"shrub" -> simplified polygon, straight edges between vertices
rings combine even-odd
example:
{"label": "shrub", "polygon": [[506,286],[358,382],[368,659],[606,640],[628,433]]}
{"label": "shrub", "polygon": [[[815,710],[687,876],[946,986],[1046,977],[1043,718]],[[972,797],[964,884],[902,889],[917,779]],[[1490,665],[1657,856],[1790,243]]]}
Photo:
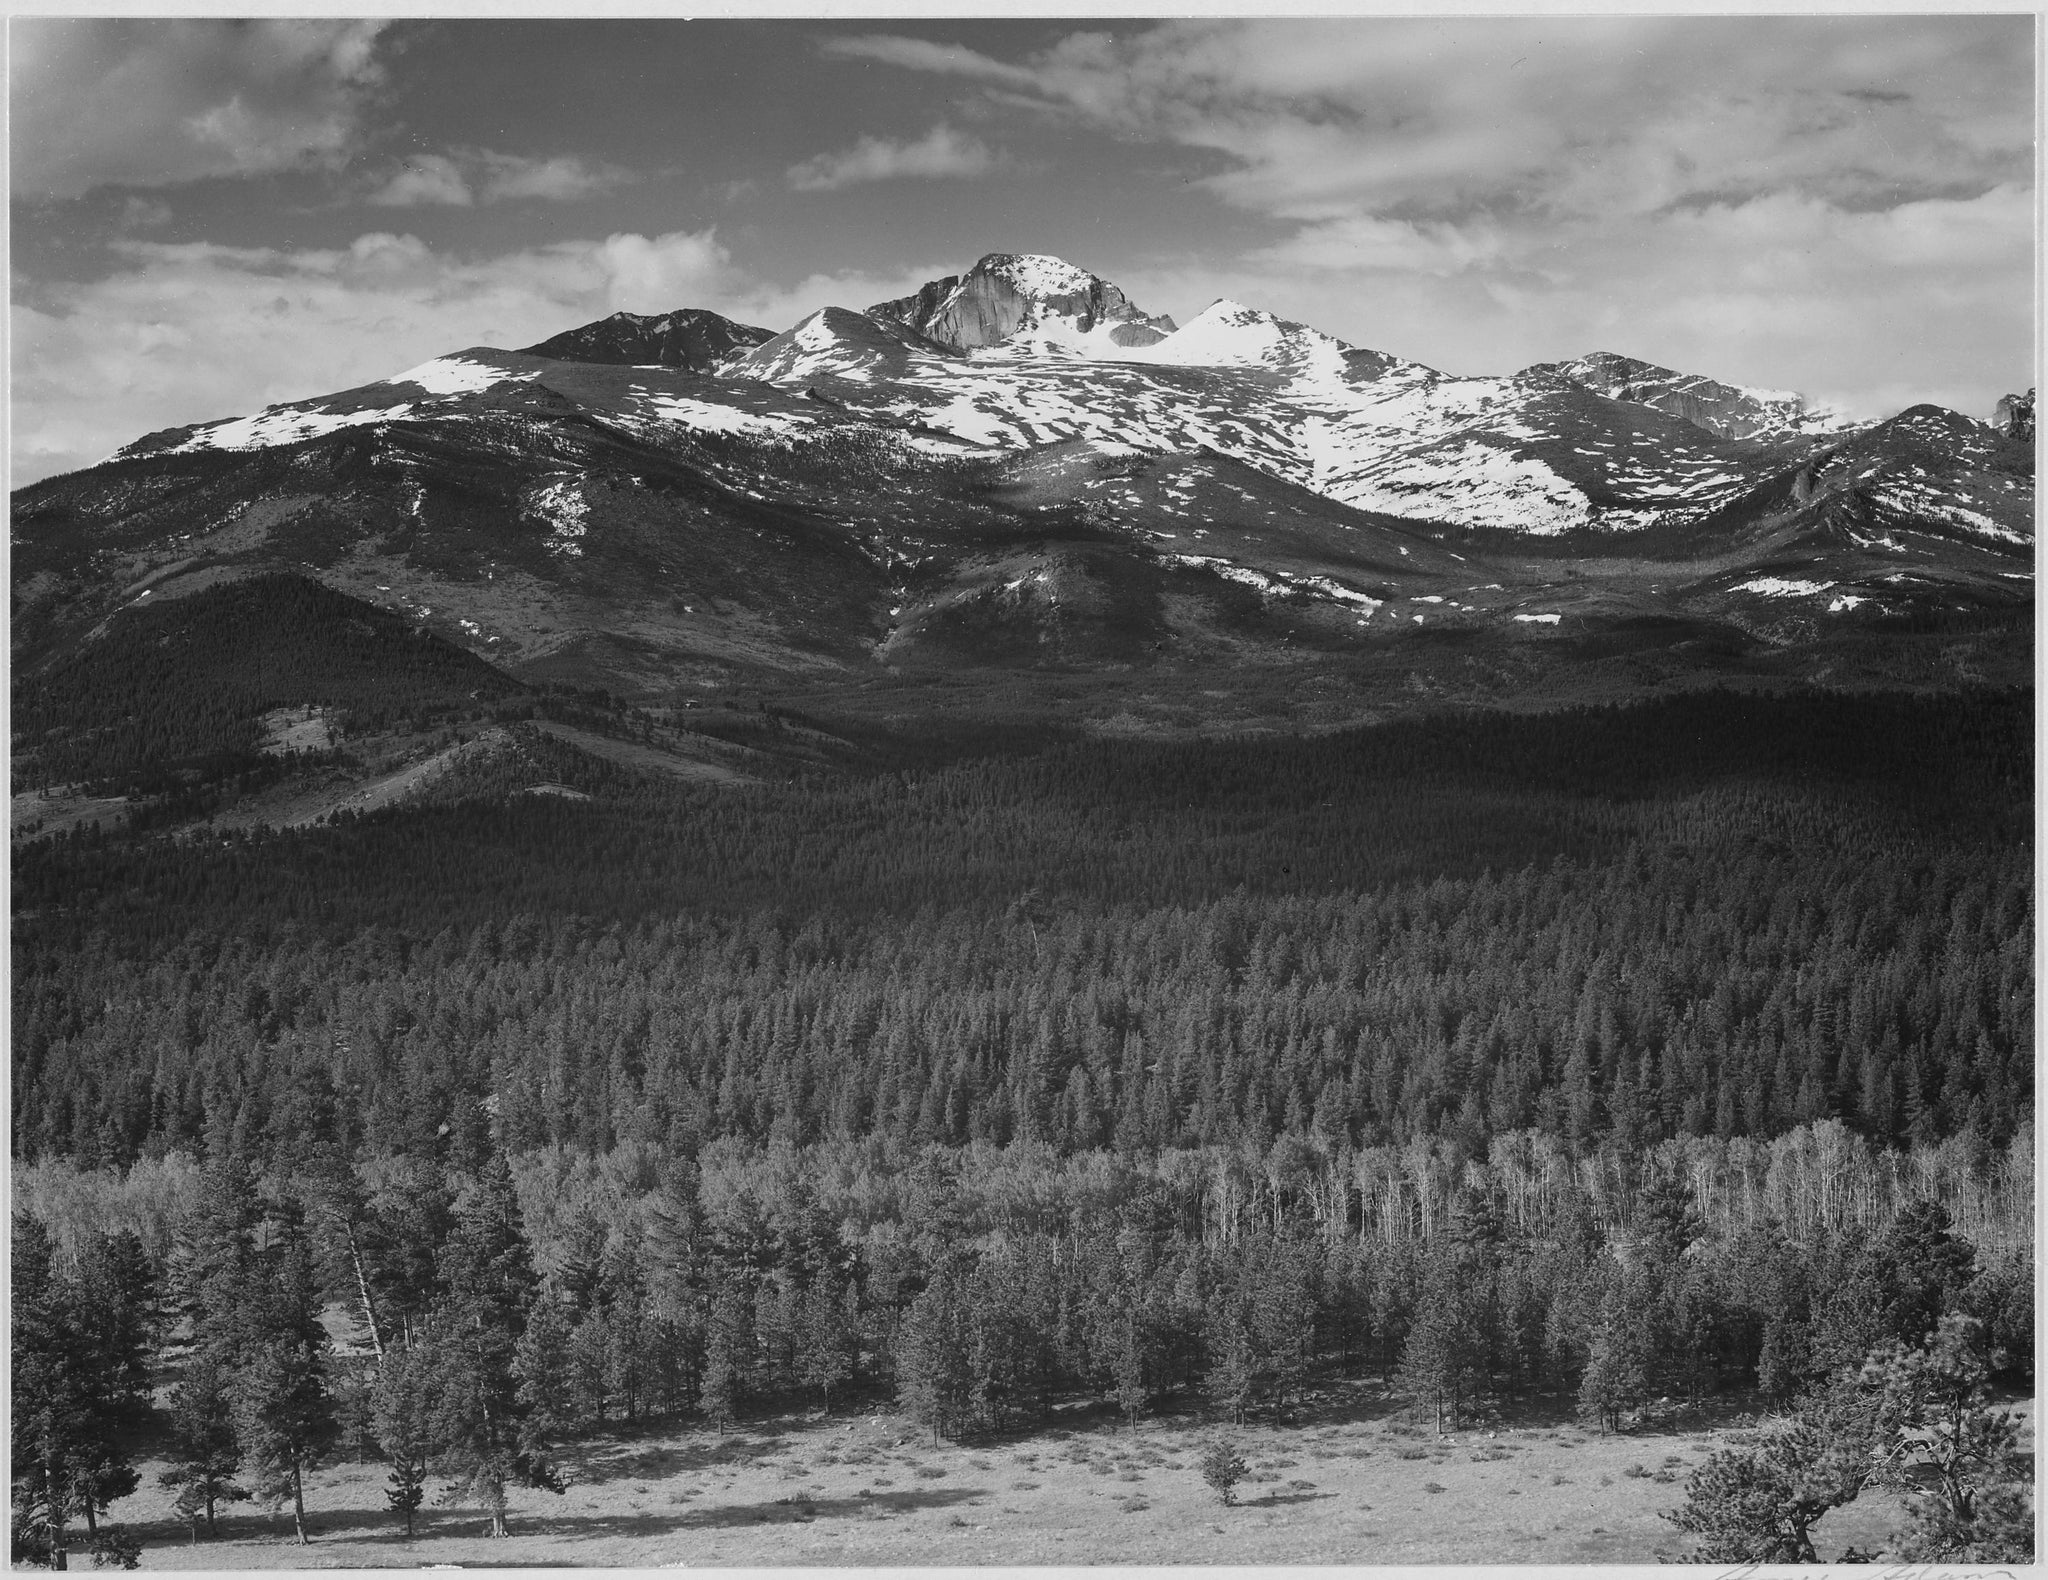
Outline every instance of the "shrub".
{"label": "shrub", "polygon": [[1200,1462],[1204,1482],[1216,1491],[1227,1507],[1235,1502],[1235,1488],[1248,1475],[1248,1465],[1232,1441],[1219,1438],[1204,1451]]}

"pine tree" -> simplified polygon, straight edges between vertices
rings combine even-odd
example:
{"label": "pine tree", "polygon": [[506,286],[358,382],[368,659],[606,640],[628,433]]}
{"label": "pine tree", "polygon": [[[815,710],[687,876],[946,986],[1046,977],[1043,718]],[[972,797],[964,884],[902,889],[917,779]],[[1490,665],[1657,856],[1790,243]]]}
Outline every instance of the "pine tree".
{"label": "pine tree", "polygon": [[1447,1248],[1432,1253],[1425,1269],[1421,1293],[1402,1355],[1398,1385],[1432,1408],[1437,1433],[1443,1433],[1447,1417],[1454,1430],[1463,1407],[1481,1382],[1484,1347],[1478,1321],[1478,1285],[1454,1250]]}
{"label": "pine tree", "polygon": [[218,1503],[246,1500],[252,1495],[234,1480],[242,1462],[242,1452],[235,1428],[232,1397],[222,1365],[202,1354],[194,1356],[170,1398],[172,1453],[170,1466],[160,1474],[161,1484],[181,1489],[176,1505],[182,1516],[196,1522],[203,1516],[208,1536],[217,1535],[215,1516]]}
{"label": "pine tree", "polygon": [[429,1328],[435,1360],[429,1433],[437,1448],[436,1462],[449,1477],[451,1496],[479,1503],[487,1512],[491,1536],[506,1536],[507,1488],[516,1483],[560,1492],[563,1483],[525,1435],[513,1361],[537,1283],[508,1164],[501,1151],[488,1154],[462,1205],[443,1257],[447,1293],[439,1317]]}
{"label": "pine tree", "polygon": [[1714,1450],[1688,1480],[1684,1505],[1665,1519],[1700,1538],[1689,1561],[1716,1564],[1818,1563],[1812,1530],[1829,1512],[1855,1499],[1873,1481],[1878,1433],[1871,1392],[1846,1376],[1799,1399],[1792,1416],[1768,1423],[1751,1444]]}
{"label": "pine tree", "polygon": [[79,1496],[77,1477],[94,1437],[83,1355],[77,1350],[54,1261],[54,1248],[42,1220],[22,1211],[14,1215],[11,1249],[11,1389],[10,1402],[13,1539],[15,1557],[43,1560],[53,1569],[68,1569],[68,1523]]}
{"label": "pine tree", "polygon": [[426,1479],[435,1446],[433,1438],[433,1385],[434,1355],[424,1340],[412,1348],[388,1350],[380,1362],[373,1398],[372,1427],[379,1447],[390,1466],[386,1496],[392,1512],[404,1520],[408,1540],[415,1535],[417,1512],[424,1503]]}
{"label": "pine tree", "polygon": [[942,1269],[912,1303],[904,1319],[896,1347],[898,1402],[918,1421],[931,1427],[935,1445],[942,1435],[959,1435],[970,1412],[975,1384],[967,1295],[958,1269]]}
{"label": "pine tree", "polygon": [[68,1517],[82,1513],[97,1562],[113,1561],[132,1568],[133,1542],[101,1530],[99,1519],[112,1502],[134,1490],[139,1480],[127,1447],[128,1435],[141,1412],[146,1382],[146,1352],[143,1343],[145,1288],[109,1264],[122,1252],[102,1235],[88,1241],[76,1271],[60,1271],[47,1229],[33,1214],[16,1213],[11,1254],[12,1284],[11,1339],[12,1474],[17,1546],[59,1568],[68,1566]]}
{"label": "pine tree", "polygon": [[798,1307],[799,1379],[804,1386],[817,1388],[827,1414],[832,1408],[832,1392],[853,1375],[857,1346],[855,1342],[856,1291],[827,1270],[802,1290]]}
{"label": "pine tree", "polygon": [[231,1381],[236,1432],[255,1477],[257,1494],[276,1505],[290,1495],[298,1541],[308,1544],[304,1499],[304,1472],[322,1460],[339,1436],[339,1424],[324,1365],[329,1342],[319,1318],[321,1295],[305,1242],[295,1235],[285,1241],[271,1264],[252,1277],[245,1289],[245,1347]]}
{"label": "pine tree", "polygon": [[1623,1318],[1608,1318],[1595,1330],[1579,1391],[1579,1414],[1597,1421],[1602,1432],[1620,1431],[1624,1414],[1641,1403],[1649,1395],[1650,1357],[1642,1332]]}
{"label": "pine tree", "polygon": [[1943,1318],[1927,1346],[1910,1350],[1897,1344],[1873,1354],[1863,1370],[1862,1383],[1878,1393],[1877,1429],[1884,1447],[1888,1480],[1909,1494],[1913,1516],[1901,1552],[1906,1561],[1922,1563],[2012,1563],[2032,1560],[2033,1520],[2026,1493],[2031,1478],[2018,1451],[2018,1428],[2009,1415],[1990,1406],[1982,1325],[1975,1317],[1955,1312]]}
{"label": "pine tree", "polygon": [[743,1393],[745,1352],[749,1337],[748,1304],[742,1292],[730,1285],[719,1288],[713,1297],[707,1325],[703,1371],[698,1402],[704,1414],[722,1434],[730,1426]]}
{"label": "pine tree", "polygon": [[1211,1362],[1204,1379],[1204,1389],[1213,1406],[1228,1413],[1235,1424],[1242,1425],[1255,1394],[1257,1375],[1252,1340],[1247,1321],[1234,1299],[1229,1299],[1213,1313],[1208,1332],[1208,1346]]}
{"label": "pine tree", "polygon": [[1226,1507],[1235,1502],[1235,1488],[1248,1473],[1247,1463],[1233,1443],[1226,1439],[1219,1439],[1205,1448],[1200,1461],[1204,1482],[1215,1490]]}
{"label": "pine tree", "polygon": [[578,1434],[585,1418],[572,1375],[570,1356],[574,1331],[565,1303],[553,1286],[543,1286],[515,1348],[513,1370],[518,1383],[517,1399],[525,1414],[529,1435],[540,1442],[559,1443]]}

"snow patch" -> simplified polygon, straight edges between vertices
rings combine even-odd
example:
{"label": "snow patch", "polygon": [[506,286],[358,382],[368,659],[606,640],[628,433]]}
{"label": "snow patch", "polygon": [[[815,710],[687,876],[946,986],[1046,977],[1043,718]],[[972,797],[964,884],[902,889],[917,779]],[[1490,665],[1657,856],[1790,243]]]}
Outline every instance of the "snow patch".
{"label": "snow patch", "polygon": [[582,557],[583,551],[581,540],[587,535],[589,507],[576,478],[563,478],[539,487],[528,499],[522,513],[548,527],[549,533],[542,546],[550,553],[567,557]]}
{"label": "snow patch", "polygon": [[633,392],[642,406],[664,420],[678,423],[697,431],[746,435],[752,437],[785,438],[814,423],[808,418],[746,411],[735,407],[686,397],[636,388]]}
{"label": "snow patch", "polygon": [[538,377],[538,371],[516,372],[458,356],[450,356],[433,359],[396,376],[387,382],[415,384],[431,394],[446,396],[481,391],[501,383],[530,381]]}
{"label": "snow patch", "polygon": [[1831,589],[1836,583],[1774,577],[1758,577],[1736,585],[1731,591],[1750,592],[1769,597],[1814,596]]}
{"label": "snow patch", "polygon": [[407,417],[414,412],[410,403],[382,409],[340,413],[274,407],[248,417],[230,420],[204,427],[166,453],[185,453],[207,449],[245,450],[290,444],[349,427],[371,425]]}

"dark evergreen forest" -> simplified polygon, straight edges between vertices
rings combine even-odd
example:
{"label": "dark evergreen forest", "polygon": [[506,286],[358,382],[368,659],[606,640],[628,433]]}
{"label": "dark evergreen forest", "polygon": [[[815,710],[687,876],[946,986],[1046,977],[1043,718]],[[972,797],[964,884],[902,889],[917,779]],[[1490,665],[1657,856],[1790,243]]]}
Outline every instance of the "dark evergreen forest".
{"label": "dark evergreen forest", "polygon": [[[1093,742],[934,767],[736,788],[654,783],[599,765],[583,799],[485,794],[282,834],[148,838],[95,829],[16,850],[12,1094],[18,1198],[40,1216],[15,1239],[57,1378],[167,1343],[180,1362],[174,1470],[207,1520],[248,1464],[279,1501],[323,1455],[381,1456],[403,1520],[432,1473],[502,1516],[507,1485],[549,1485],[551,1449],[580,1434],[691,1412],[718,1421],[780,1399],[892,1396],[939,1434],[1017,1430],[1078,1393],[1129,1416],[1192,1400],[1228,1418],[1286,1406],[1313,1374],[1371,1368],[1441,1421],[1560,1394],[1605,1426],[1731,1386],[1784,1402],[1887,1345],[1918,1346],[1950,1315],[1986,1370],[2019,1379],[2032,1367],[2032,695],[1754,697],[1716,691],[1621,709],[1423,718],[1335,735],[1179,745]],[[104,1511],[131,1391],[52,1416],[20,1525],[62,1545],[66,1511]],[[81,1361],[54,1336],[113,1279],[136,1317]],[[323,1302],[352,1312],[363,1348],[332,1354],[307,1323]]]}
{"label": "dark evergreen forest", "polygon": [[659,1143],[687,1157],[716,1136],[1009,1142],[1133,1152],[1292,1135],[1355,1146],[1445,1135],[1480,1157],[1493,1135],[1523,1129],[1637,1150],[1672,1136],[1768,1136],[1834,1116],[1878,1143],[1927,1142],[1964,1130],[2001,1145],[2032,1115],[2029,699],[1760,699],[1711,694],[1633,710],[1419,721],[1323,738],[1172,747],[1090,744],[936,770],[738,790],[614,781],[592,801],[495,797],[377,815],[305,833],[144,841],[86,835],[31,844],[15,860],[15,1149],[117,1162],[198,1141],[215,1112],[259,1132],[281,1089],[316,1071],[343,1095],[344,1141],[371,1154],[413,1148],[491,1100],[505,1145]]}

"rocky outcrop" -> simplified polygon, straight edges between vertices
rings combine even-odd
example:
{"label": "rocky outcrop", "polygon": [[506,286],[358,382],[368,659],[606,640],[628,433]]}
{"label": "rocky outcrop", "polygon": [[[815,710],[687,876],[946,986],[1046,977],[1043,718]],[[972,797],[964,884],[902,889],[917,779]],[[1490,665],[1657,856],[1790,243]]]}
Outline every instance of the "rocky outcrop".
{"label": "rocky outcrop", "polygon": [[1777,440],[1839,432],[1850,425],[1833,414],[1811,407],[1796,394],[1747,389],[1676,371],[1614,353],[1600,352],[1568,362],[1537,365],[1525,370],[1522,377],[1552,377],[1610,398],[1630,401],[1674,415],[1721,438],[1735,440]]}
{"label": "rocky outcrop", "polygon": [[771,330],[740,324],[708,310],[685,309],[658,316],[623,313],[559,334],[525,350],[530,354],[560,360],[616,365],[660,365],[704,373],[736,354],[743,353],[774,338]]}
{"label": "rocky outcrop", "polygon": [[2009,438],[2020,443],[2031,445],[2035,439],[2035,390],[2031,388],[2023,395],[2009,394],[2001,398],[1996,407],[1992,425]]}
{"label": "rocky outcrop", "polygon": [[1038,255],[991,254],[982,258],[966,276],[949,276],[928,283],[913,295],[867,308],[873,318],[899,323],[957,352],[996,345],[1033,330],[1050,330],[1056,337],[1119,347],[1153,344],[1175,329],[1170,317],[1145,314],[1116,286],[1059,259]]}

